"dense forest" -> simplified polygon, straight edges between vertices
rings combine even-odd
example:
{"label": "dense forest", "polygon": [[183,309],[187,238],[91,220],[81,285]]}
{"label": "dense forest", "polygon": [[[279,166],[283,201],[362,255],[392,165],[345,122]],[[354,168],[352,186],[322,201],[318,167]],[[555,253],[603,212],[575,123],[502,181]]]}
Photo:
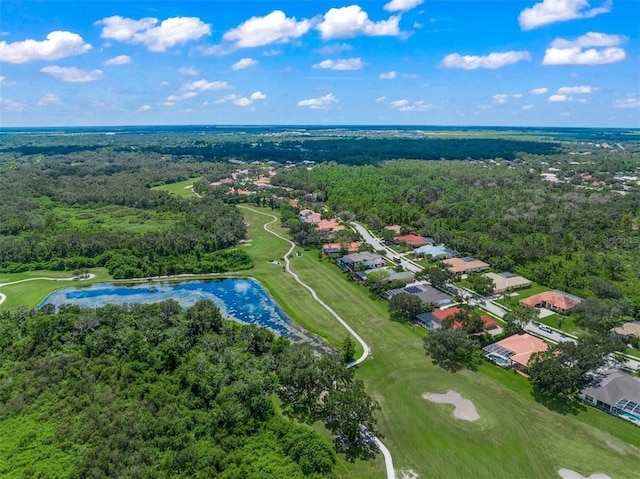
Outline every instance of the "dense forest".
{"label": "dense forest", "polygon": [[0,212],[0,271],[11,272],[40,269],[61,270],[106,266],[114,278],[125,278],[184,273],[203,273],[231,271],[250,267],[251,261],[243,250],[227,250],[247,235],[242,215],[236,208],[212,197],[189,201],[148,187],[154,184],[170,183],[204,174],[213,179],[227,175],[229,165],[188,163],[132,152],[117,154],[108,149],[84,154],[76,152],[63,155],[5,157],[0,166],[0,202],[4,205]]}
{"label": "dense forest", "polygon": [[550,287],[590,296],[594,278],[614,283],[640,309],[639,244],[638,219],[640,215],[640,195],[636,192],[621,194],[615,191],[576,187],[572,184],[540,181],[539,168],[509,163],[392,161],[380,166],[355,167],[342,165],[320,165],[312,169],[292,169],[278,174],[275,183],[314,196],[317,207],[327,207],[325,215],[359,219],[375,230],[381,230],[385,225],[400,224],[406,232],[414,232],[443,243],[464,255],[469,255],[488,261],[497,271],[514,271]]}
{"label": "dense forest", "polygon": [[[368,457],[376,450],[363,431],[376,432],[372,414],[376,407],[352,372],[331,358],[316,356],[307,345],[293,345],[264,328],[243,325],[223,319],[214,303],[202,300],[183,312],[175,300],[149,305],[111,305],[96,309],[81,309],[75,306],[45,307],[38,311],[3,312],[0,316],[0,423],[3,429],[3,448],[11,460],[0,464],[0,476],[11,473],[13,477],[99,478],[112,477],[151,478],[175,477],[266,478],[331,477],[335,458],[334,448],[303,423],[323,421],[334,436],[335,447],[353,457]],[[12,434],[11,424],[22,425]]]}

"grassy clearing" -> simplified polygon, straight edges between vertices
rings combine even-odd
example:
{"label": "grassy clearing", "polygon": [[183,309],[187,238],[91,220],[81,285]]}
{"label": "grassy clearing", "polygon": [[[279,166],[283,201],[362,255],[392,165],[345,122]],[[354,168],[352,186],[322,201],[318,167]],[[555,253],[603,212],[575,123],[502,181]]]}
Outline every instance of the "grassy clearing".
{"label": "grassy clearing", "polygon": [[[24,281],[15,284],[11,284],[0,287],[0,293],[6,294],[6,299],[0,306],[0,310],[7,309],[12,309],[22,305],[29,307],[35,307],[49,294],[59,289],[67,287],[78,286],[107,281],[111,281],[111,277],[107,272],[105,268],[93,268],[88,271],[96,276],[90,280],[74,281],[68,281],[67,278],[72,278],[72,273],[68,271],[34,271],[12,274],[0,274],[0,284],[4,284],[19,281]],[[47,279],[36,279],[39,278],[59,278],[59,281]]]}
{"label": "grassy clearing", "polygon": [[[640,442],[637,428],[598,411],[586,409],[577,415],[556,413],[532,399],[527,380],[494,367],[491,374],[467,371],[451,374],[433,366],[424,353],[420,332],[416,328],[389,322],[386,301],[372,301],[364,288],[348,281],[334,265],[318,261],[317,256],[304,254],[291,260],[293,269],[359,333],[372,348],[372,357],[358,368],[356,376],[364,380],[368,390],[380,403],[379,426],[392,453],[397,470],[413,470],[422,477],[529,478],[556,478],[558,469],[563,467],[585,472],[602,471],[618,479],[635,477],[640,459]],[[450,406],[432,403],[421,398],[425,392],[444,392],[454,389],[473,401],[481,416],[479,421],[471,423],[455,419]],[[287,301],[303,302],[291,288],[281,287],[287,281],[280,269],[269,274],[266,265],[257,262],[256,272],[267,289],[274,285],[286,294],[274,295],[287,311],[298,309]],[[325,316],[312,310],[303,310],[307,324],[314,324],[317,331],[334,329]],[[344,463],[338,468],[341,477],[374,477],[359,464]],[[253,235],[263,218],[246,211]],[[254,238],[252,248],[259,249],[262,236]],[[272,256],[285,248],[272,250]],[[381,468],[378,477],[385,477]]]}
{"label": "grassy clearing", "polygon": [[155,190],[166,191],[168,192],[184,198],[190,198],[196,196],[192,188],[193,184],[199,181],[202,177],[193,178],[180,182],[158,186],[150,189]]}

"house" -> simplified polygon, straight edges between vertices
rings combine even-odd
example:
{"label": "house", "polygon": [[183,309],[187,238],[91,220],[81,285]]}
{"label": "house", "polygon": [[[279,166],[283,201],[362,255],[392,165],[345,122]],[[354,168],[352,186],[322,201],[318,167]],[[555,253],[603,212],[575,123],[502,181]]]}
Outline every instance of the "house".
{"label": "house", "polygon": [[521,300],[518,303],[522,305],[537,308],[545,308],[559,313],[566,314],[572,309],[583,301],[582,298],[577,297],[561,291],[555,290],[540,293]]}
{"label": "house", "polygon": [[398,235],[400,235],[401,231],[401,226],[397,225],[389,225],[391,226],[386,226],[383,228],[392,231]]}
{"label": "house", "polygon": [[488,263],[469,257],[462,258],[451,258],[443,260],[443,262],[452,272],[462,274],[466,274],[470,272],[477,272],[484,271],[490,268],[490,265]]}
{"label": "house", "polygon": [[358,277],[360,282],[365,283],[370,273],[374,271],[381,271],[379,270],[387,271],[389,274],[387,281],[389,283],[396,281],[400,281],[406,283],[412,282],[414,279],[413,273],[407,271],[397,272],[390,268],[386,267],[374,269],[355,272]]}
{"label": "house", "polygon": [[330,231],[335,232],[346,229],[344,225],[340,225],[337,221],[333,220],[321,220],[317,222],[316,229],[322,231]]}
{"label": "house", "polygon": [[613,336],[619,337],[627,341],[632,338],[640,338],[640,323],[636,322],[627,322],[621,326],[610,329]]}
{"label": "house", "polygon": [[302,211],[301,214],[300,220],[307,223],[317,224],[320,223],[321,219],[321,214],[319,213],[310,213],[307,215],[302,215]]}
{"label": "house", "polygon": [[356,253],[362,244],[362,242],[353,242],[351,243],[335,243],[325,244],[323,247],[323,253],[328,256],[340,255],[344,252],[349,253]]}
{"label": "house", "polygon": [[505,272],[497,274],[489,272],[491,273],[485,273],[484,276],[492,280],[495,286],[493,292],[495,294],[499,294],[508,291],[530,287],[532,283],[531,281],[523,277],[515,275],[511,273]]}
{"label": "house", "polygon": [[525,333],[510,336],[502,340],[484,347],[483,350],[483,356],[489,360],[502,367],[513,367],[519,370],[526,370],[530,359],[533,353],[546,351],[548,347],[546,343],[537,337]]}
{"label": "house", "polygon": [[580,392],[580,397],[585,401],[597,408],[640,425],[640,379],[632,376],[622,371],[615,369],[592,372],[587,375],[589,381],[584,389]]}
{"label": "house", "polygon": [[445,306],[452,303],[451,297],[424,283],[413,283],[415,284],[408,285],[403,288],[392,289],[386,292],[385,295],[388,299],[397,294],[404,293],[414,295],[420,298],[423,304],[430,304],[438,306]]}
{"label": "house", "polygon": [[426,245],[426,242],[423,237],[411,234],[403,235],[394,237],[394,241],[398,243],[402,243],[403,242],[412,247],[418,247]]}
{"label": "house", "polygon": [[346,255],[336,261],[343,270],[358,271],[380,268],[386,266],[386,261],[382,256],[368,252],[360,252]]}
{"label": "house", "polygon": [[418,255],[428,256],[434,259],[444,259],[451,258],[456,256],[456,252],[452,250],[447,248],[443,244],[439,245],[427,244],[426,245],[418,248],[414,250],[414,253]]}
{"label": "house", "polygon": [[[416,316],[417,321],[428,329],[438,329],[442,326],[442,321],[462,311],[460,308],[453,307],[441,310],[437,310],[429,313],[423,313]],[[483,314],[481,318],[484,324],[484,329],[488,331],[499,328],[497,322],[492,318]],[[463,323],[456,321],[452,324],[452,329],[457,329],[461,327]]]}

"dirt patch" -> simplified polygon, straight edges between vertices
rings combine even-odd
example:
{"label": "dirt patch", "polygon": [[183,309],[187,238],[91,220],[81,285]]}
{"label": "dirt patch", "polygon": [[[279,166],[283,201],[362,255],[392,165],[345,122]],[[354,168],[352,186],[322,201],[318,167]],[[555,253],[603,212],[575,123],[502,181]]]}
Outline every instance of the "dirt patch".
{"label": "dirt patch", "polygon": [[468,421],[475,421],[481,418],[480,417],[472,401],[464,398],[457,392],[451,390],[444,394],[436,393],[427,393],[423,394],[423,398],[433,402],[451,404],[455,407],[453,413],[456,418],[462,419]]}
{"label": "dirt patch", "polygon": [[406,470],[403,470],[399,471],[399,479],[418,479],[419,475],[412,470],[410,470],[404,471]]}
{"label": "dirt patch", "polygon": [[558,469],[558,474],[564,479],[612,479],[611,477],[603,473],[594,473],[590,476],[585,476],[575,471],[568,469]]}

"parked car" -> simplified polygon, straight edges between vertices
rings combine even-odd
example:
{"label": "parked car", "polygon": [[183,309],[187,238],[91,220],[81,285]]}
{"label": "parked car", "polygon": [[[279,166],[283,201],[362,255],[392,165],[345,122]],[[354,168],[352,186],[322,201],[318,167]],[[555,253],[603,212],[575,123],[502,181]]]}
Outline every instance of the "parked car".
{"label": "parked car", "polygon": [[543,324],[539,324],[538,327],[541,330],[548,333],[552,333],[553,331],[551,328]]}

